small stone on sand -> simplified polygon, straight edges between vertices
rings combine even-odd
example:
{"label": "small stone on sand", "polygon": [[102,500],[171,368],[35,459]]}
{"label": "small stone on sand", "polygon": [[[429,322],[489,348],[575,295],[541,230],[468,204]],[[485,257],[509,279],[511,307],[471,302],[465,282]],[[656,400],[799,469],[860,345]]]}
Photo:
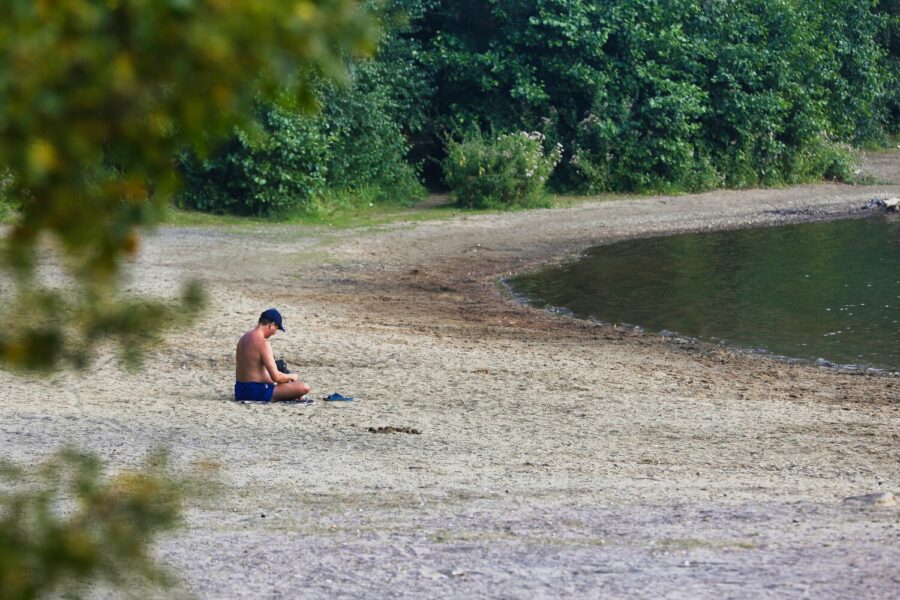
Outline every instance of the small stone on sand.
{"label": "small stone on sand", "polygon": [[883,507],[887,507],[898,506],[894,495],[890,492],[881,492],[858,496],[854,496],[843,499],[843,504],[865,505]]}

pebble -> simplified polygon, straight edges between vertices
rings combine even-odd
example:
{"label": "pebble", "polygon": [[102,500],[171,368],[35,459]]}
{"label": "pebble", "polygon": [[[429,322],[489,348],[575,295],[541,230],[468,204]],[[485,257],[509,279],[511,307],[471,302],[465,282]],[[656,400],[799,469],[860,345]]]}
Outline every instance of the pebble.
{"label": "pebble", "polygon": [[891,492],[880,492],[859,496],[854,496],[843,499],[843,504],[863,505],[883,507],[888,507],[897,506],[897,502],[894,496]]}

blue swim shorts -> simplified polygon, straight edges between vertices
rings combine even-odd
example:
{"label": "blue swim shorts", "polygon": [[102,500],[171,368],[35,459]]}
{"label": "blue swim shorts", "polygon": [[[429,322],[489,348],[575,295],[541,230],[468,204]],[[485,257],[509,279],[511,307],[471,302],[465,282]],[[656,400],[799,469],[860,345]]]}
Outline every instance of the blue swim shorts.
{"label": "blue swim shorts", "polygon": [[268,402],[272,400],[275,384],[259,382],[236,382],[234,388],[235,400],[240,401],[253,401]]}

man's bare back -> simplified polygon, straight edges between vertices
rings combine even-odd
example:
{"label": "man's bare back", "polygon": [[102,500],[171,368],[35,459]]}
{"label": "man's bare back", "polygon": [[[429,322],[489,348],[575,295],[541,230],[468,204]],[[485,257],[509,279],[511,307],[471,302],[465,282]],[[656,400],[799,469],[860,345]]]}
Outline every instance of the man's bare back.
{"label": "man's bare back", "polygon": [[237,344],[235,377],[236,381],[235,396],[236,400],[290,400],[297,399],[310,392],[310,387],[305,382],[300,382],[297,375],[281,373],[276,366],[271,346],[268,339],[279,330],[283,330],[281,315],[273,308],[262,313],[256,327],[243,335]]}

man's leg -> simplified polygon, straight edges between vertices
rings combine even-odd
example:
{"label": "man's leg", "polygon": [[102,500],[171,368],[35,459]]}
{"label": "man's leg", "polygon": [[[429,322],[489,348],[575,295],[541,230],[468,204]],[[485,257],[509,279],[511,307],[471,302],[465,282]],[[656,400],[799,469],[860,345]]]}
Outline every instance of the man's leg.
{"label": "man's leg", "polygon": [[308,384],[299,381],[297,382],[285,383],[276,385],[273,394],[272,401],[278,401],[294,400],[298,399],[309,392],[311,388]]}

